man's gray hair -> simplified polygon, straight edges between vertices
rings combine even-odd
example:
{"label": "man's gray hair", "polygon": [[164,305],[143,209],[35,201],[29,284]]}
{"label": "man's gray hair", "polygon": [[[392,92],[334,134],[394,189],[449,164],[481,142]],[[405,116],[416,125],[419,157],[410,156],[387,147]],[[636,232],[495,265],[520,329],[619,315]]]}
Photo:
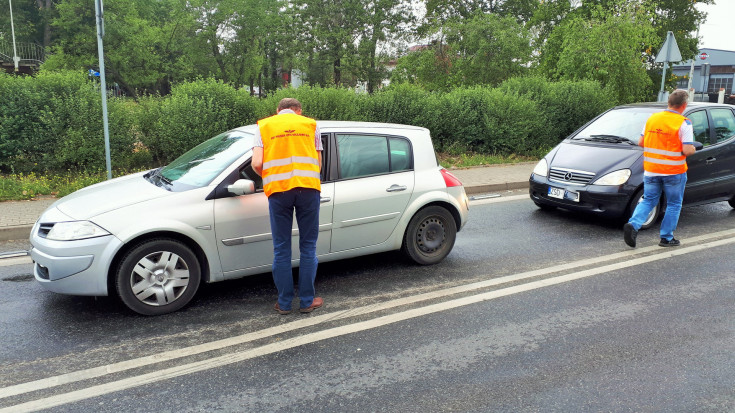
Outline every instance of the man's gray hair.
{"label": "man's gray hair", "polygon": [[279,112],[285,109],[290,109],[296,111],[298,111],[302,109],[301,103],[296,99],[294,98],[283,98],[279,103],[277,111]]}
{"label": "man's gray hair", "polygon": [[687,91],[679,89],[671,93],[668,98],[668,107],[675,109],[679,108],[683,105],[688,101],[689,95]]}

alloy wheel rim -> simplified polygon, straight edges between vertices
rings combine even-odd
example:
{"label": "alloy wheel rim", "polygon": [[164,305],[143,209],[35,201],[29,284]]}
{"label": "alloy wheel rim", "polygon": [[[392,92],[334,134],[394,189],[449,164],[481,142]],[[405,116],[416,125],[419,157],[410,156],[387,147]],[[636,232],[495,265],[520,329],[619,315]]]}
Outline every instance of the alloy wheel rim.
{"label": "alloy wheel rim", "polygon": [[147,255],[139,260],[135,265],[130,277],[130,283],[131,291],[140,302],[152,306],[162,306],[172,303],[182,296],[189,286],[190,276],[189,268],[184,259],[169,251],[159,251]]}

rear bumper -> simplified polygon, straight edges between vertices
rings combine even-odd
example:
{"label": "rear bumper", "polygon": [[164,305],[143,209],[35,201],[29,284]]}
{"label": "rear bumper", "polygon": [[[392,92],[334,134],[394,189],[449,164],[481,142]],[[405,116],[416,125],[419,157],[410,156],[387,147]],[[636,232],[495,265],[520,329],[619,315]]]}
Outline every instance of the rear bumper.
{"label": "rear bumper", "polygon": [[[594,214],[610,218],[618,218],[623,216],[626,212],[637,187],[630,185],[610,186],[588,185],[570,185],[555,181],[550,181],[547,177],[543,177],[532,174],[529,180],[529,194],[532,200],[537,203],[570,210]],[[579,202],[566,199],[559,199],[548,196],[549,186],[579,193]]]}

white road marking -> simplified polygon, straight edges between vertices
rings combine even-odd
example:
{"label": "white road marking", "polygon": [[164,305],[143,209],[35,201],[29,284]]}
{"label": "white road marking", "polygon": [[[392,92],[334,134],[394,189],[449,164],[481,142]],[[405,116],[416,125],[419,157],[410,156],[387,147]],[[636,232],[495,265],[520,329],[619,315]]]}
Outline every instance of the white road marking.
{"label": "white road marking", "polygon": [[409,319],[549,286],[560,284],[604,273],[729,244],[735,243],[735,230],[728,230],[704,236],[689,238],[687,244],[724,236],[731,237],[710,242],[673,249],[665,249],[655,246],[628,251],[543,269],[456,287],[356,309],[325,314],[285,325],[226,339],[161,354],[157,356],[136,359],[0,389],[0,398],[56,386],[176,358],[174,353],[184,356],[217,349],[328,321],[366,314],[388,308],[434,298],[439,298],[458,293],[593,264],[647,253],[656,250],[662,252],[603,266],[448,301],[424,306],[365,321],[312,333],[245,351],[227,354],[196,362],[186,364],[53,396],[0,409],[0,413],[4,412],[31,411],[50,408],[138,386],[231,364],[323,340],[379,327]]}
{"label": "white road marking", "polygon": [[494,198],[477,200],[470,200],[470,206],[477,205],[489,204],[505,202],[518,200],[525,199],[530,201],[530,198],[528,194],[521,194],[523,195],[518,195],[502,196],[498,198]]}

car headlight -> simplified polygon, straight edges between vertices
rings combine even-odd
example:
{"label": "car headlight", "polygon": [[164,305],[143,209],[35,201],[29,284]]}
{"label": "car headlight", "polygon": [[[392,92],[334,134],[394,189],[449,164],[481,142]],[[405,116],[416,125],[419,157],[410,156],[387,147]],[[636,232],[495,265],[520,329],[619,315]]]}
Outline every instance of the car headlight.
{"label": "car headlight", "polygon": [[60,222],[55,224],[46,236],[46,239],[63,241],[74,240],[78,240],[96,237],[110,235],[109,232],[89,221],[72,221],[68,222]]}
{"label": "car headlight", "polygon": [[533,174],[536,175],[546,177],[548,174],[548,165],[546,160],[545,159],[541,159],[534,168],[533,170]]}
{"label": "car headlight", "polygon": [[615,171],[607,174],[596,180],[593,184],[596,185],[607,185],[614,186],[621,185],[628,181],[628,180],[632,172],[628,169],[623,169],[621,170]]}

